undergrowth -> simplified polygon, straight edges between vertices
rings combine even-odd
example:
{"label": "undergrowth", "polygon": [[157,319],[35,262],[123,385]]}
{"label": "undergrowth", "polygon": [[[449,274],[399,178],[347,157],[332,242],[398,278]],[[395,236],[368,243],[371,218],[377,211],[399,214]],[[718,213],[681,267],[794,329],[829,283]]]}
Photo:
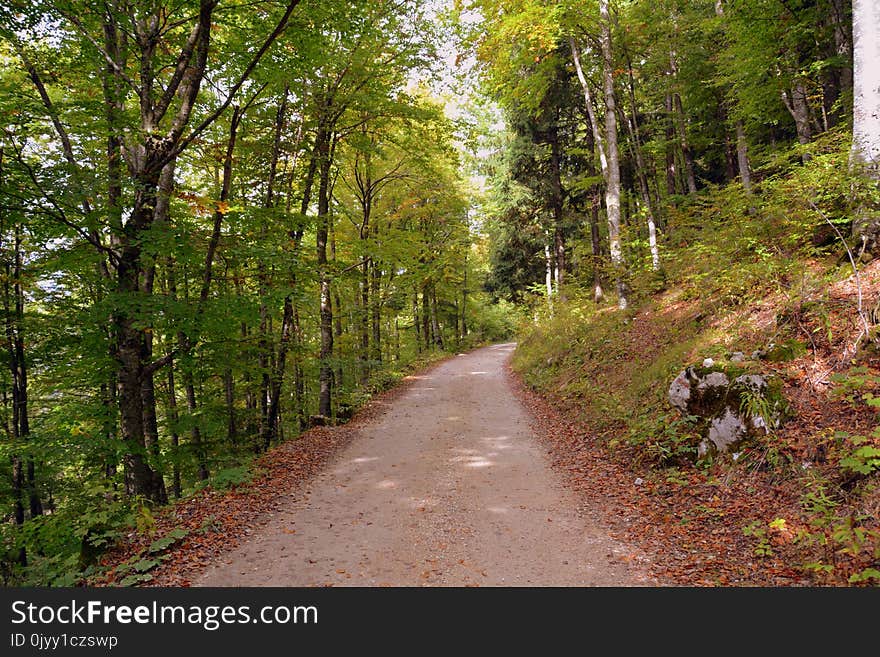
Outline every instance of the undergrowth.
{"label": "undergrowth", "polygon": [[[638,472],[689,472],[728,480],[761,474],[765,487],[792,486],[801,501],[797,516],[756,518],[742,527],[758,558],[784,552],[819,584],[880,584],[880,421],[880,372],[870,340],[858,355],[850,350],[860,329],[854,290],[833,292],[854,273],[837,234],[849,235],[848,207],[859,182],[846,177],[846,139],[838,134],[826,140],[808,165],[767,169],[752,196],[737,185],[712,187],[668,210],[668,221],[661,252],[663,275],[645,275],[650,260],[645,253],[630,253],[630,307],[625,311],[592,302],[592,273],[584,272],[582,286],[570,285],[567,302],[537,303],[531,321],[524,325],[512,365],[532,388],[552,398],[566,414],[584,422],[607,453]],[[693,418],[681,416],[667,401],[668,386],[679,372],[708,358],[725,363],[734,353],[777,375],[792,402],[793,419],[772,434],[752,442],[741,453],[711,462],[698,460]]]}

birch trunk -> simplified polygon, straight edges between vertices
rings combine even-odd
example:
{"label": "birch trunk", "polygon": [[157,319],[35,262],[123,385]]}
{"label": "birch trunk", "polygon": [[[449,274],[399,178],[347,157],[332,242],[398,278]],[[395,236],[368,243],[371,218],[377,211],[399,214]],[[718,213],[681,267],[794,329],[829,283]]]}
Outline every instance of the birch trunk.
{"label": "birch trunk", "polygon": [[[854,68],[853,137],[850,161],[853,168],[861,171],[875,181],[880,180],[880,68],[877,64],[880,60],[880,6],[873,0],[853,0],[853,50]],[[880,243],[880,214],[876,207],[863,206],[856,209],[853,225],[854,236],[861,242],[862,253],[877,254]]]}
{"label": "birch trunk", "polygon": [[606,193],[605,195],[611,259],[617,280],[618,303],[619,309],[625,309],[628,304],[626,287],[623,280],[624,263],[620,237],[620,195],[621,189],[619,155],[617,137],[616,106],[611,34],[611,19],[607,0],[600,0],[599,4],[601,21],[601,45],[603,57],[603,68],[605,107],[605,133],[607,157]]}
{"label": "birch trunk", "polygon": [[854,84],[852,164],[866,167],[874,178],[880,178],[880,66],[880,6],[873,0],[853,0]]}

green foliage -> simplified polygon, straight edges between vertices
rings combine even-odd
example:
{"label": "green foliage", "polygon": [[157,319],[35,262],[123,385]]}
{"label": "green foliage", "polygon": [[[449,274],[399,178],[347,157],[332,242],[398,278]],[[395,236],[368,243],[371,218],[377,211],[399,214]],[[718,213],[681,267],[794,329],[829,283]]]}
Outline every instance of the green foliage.
{"label": "green foliage", "polygon": [[118,580],[118,585],[124,587],[135,585],[153,580],[153,575],[149,572],[164,562],[169,557],[168,550],[179,543],[190,533],[182,528],[175,528],[161,538],[155,540],[146,548],[116,567],[113,573]]}
{"label": "green foliage", "polygon": [[[170,547],[188,535],[188,531],[182,528],[176,528],[172,530],[165,536],[152,542],[146,551],[150,554],[153,554],[165,551]],[[142,569],[134,568],[142,573]]]}
{"label": "green foliage", "polygon": [[760,521],[754,521],[742,528],[743,535],[754,539],[755,545],[753,548],[753,554],[758,557],[769,557],[774,555],[774,553],[768,532],[768,528],[772,528],[772,522],[765,527]]}
{"label": "green foliage", "polygon": [[861,570],[861,571],[850,576],[848,580],[851,583],[855,584],[867,582],[871,580],[875,580],[880,584],[880,570],[871,567]]}
{"label": "green foliage", "polygon": [[500,299],[497,303],[483,305],[481,312],[475,316],[475,321],[472,321],[470,328],[472,333],[467,337],[471,344],[498,342],[511,339],[522,324],[526,310],[522,307]]}
{"label": "green foliage", "polygon": [[806,354],[807,350],[806,344],[800,340],[790,339],[774,345],[765,352],[764,359],[773,362],[786,362],[794,360]]}
{"label": "green foliage", "polygon": [[676,413],[653,418],[641,418],[631,423],[628,432],[627,443],[640,448],[639,457],[650,464],[662,467],[691,463],[696,461],[699,438],[695,425],[696,418],[691,416],[682,417]]}
{"label": "green foliage", "polygon": [[220,470],[204,483],[215,489],[222,490],[233,488],[250,482],[254,474],[249,463],[237,466],[225,468]]}
{"label": "green foliage", "polygon": [[875,374],[868,368],[864,366],[850,367],[846,372],[834,372],[829,379],[835,384],[833,393],[836,397],[845,399],[850,403],[856,405],[860,403],[865,403],[872,406],[877,405],[873,402],[876,398],[875,392],[880,390],[880,377]]}
{"label": "green foliage", "polygon": [[[468,346],[510,337],[519,315],[511,303],[496,304],[482,291],[489,251],[472,211],[479,200],[464,171],[460,142],[469,139],[467,122],[450,120],[432,86],[438,46],[447,35],[425,4],[344,0],[300,6],[224,112],[214,114],[282,13],[277,2],[220,8],[211,25],[206,76],[189,117],[180,88],[174,93],[174,69],[199,12],[182,12],[145,52],[143,38],[120,36],[176,11],[166,3],[105,7],[84,3],[74,26],[54,3],[38,1],[25,13],[3,10],[0,30],[0,110],[9,117],[0,146],[2,308],[6,308],[0,412],[8,429],[0,444],[0,514],[10,519],[21,502],[23,523],[0,525],[0,571],[6,583],[74,583],[130,528],[148,536],[155,532],[157,507],[167,498],[184,497],[206,486],[225,490],[251,481],[253,454],[299,433],[317,411],[321,368],[333,368],[331,415],[342,418],[416,367]],[[148,202],[140,219],[132,220],[140,199],[157,191],[128,154],[146,152],[143,108],[128,82],[156,85],[155,102],[167,91],[167,113],[153,107],[156,138],[180,147],[167,204]],[[30,425],[13,431],[12,362],[18,337],[27,369]],[[332,355],[321,359],[321,278],[330,282],[334,338]],[[125,394],[143,408],[143,434],[121,440],[125,406],[122,382],[143,378]],[[104,44],[111,25],[117,24],[120,69],[110,70],[88,40]],[[120,350],[126,330],[147,372],[132,375]],[[131,564],[125,583],[146,582],[159,552]],[[116,268],[123,253],[137,255],[121,269],[133,272],[135,285],[122,284]],[[279,419],[270,425],[264,401],[272,394],[279,400]],[[319,228],[327,230],[327,263],[318,263]],[[25,484],[13,486],[12,463],[23,464]],[[47,513],[28,508],[31,492]]]}
{"label": "green foliage", "polygon": [[773,426],[772,421],[774,410],[774,406],[773,401],[760,391],[755,391],[745,387],[740,393],[740,409],[746,417],[758,417],[762,419],[767,427]]}
{"label": "green foliage", "polygon": [[[844,474],[860,477],[867,477],[880,470],[880,424],[868,435],[856,434],[842,430],[835,432],[834,437],[838,445],[839,457],[837,464]],[[880,386],[880,378],[865,366],[851,367],[847,372],[837,372],[830,377],[835,386],[832,393],[838,398],[844,399],[854,406],[866,405],[880,410],[880,397],[876,393]]]}
{"label": "green foliage", "polygon": [[847,581],[852,584],[868,583],[875,578],[872,564],[880,555],[880,532],[870,527],[874,519],[864,513],[842,512],[841,500],[830,492],[829,483],[820,477],[811,481],[801,503],[807,513],[809,528],[799,531],[796,540],[802,545],[820,550],[821,559],[804,564],[805,569],[819,573],[832,574],[841,570],[848,574]]}
{"label": "green foliage", "polygon": [[[880,448],[873,445],[860,445],[846,455],[841,458],[839,462],[839,467],[846,471],[866,476],[880,470]],[[850,441],[857,445],[862,442],[868,440],[863,436],[847,436]],[[874,438],[880,438],[880,427],[874,430]]]}

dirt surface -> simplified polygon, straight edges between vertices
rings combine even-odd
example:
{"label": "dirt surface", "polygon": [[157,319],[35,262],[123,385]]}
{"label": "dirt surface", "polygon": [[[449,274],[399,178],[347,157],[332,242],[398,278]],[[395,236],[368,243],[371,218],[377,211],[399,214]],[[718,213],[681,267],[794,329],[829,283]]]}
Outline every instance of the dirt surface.
{"label": "dirt surface", "polygon": [[631,559],[634,549],[609,537],[592,510],[565,488],[529,427],[528,416],[511,391],[503,367],[515,344],[490,346],[452,359],[424,374],[358,430],[350,445],[298,495],[287,498],[271,520],[191,582],[196,586],[656,586],[646,567]]}

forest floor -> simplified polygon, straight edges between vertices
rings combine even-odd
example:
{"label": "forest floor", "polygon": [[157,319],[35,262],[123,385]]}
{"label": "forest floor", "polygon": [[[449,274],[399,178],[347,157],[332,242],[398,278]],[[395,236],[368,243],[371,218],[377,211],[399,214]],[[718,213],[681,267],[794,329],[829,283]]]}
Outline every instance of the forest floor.
{"label": "forest floor", "polygon": [[268,471],[253,484],[224,494],[209,492],[184,504],[159,522],[158,530],[187,526],[189,533],[153,572],[149,585],[194,586],[656,586],[670,583],[650,574],[650,556],[626,541],[610,537],[613,495],[597,490],[587,497],[565,485],[564,470],[552,467],[553,448],[533,430],[535,420],[518,400],[506,364],[515,344],[489,346],[454,358],[412,377],[396,390],[375,400],[348,425],[318,430],[278,448]]}
{"label": "forest floor", "polygon": [[[578,304],[557,308],[557,315],[522,335],[509,372],[517,395],[535,420],[534,430],[547,447],[554,466],[564,474],[567,485],[584,500],[602,498],[611,536],[650,553],[652,575],[687,586],[870,586],[880,582],[880,461],[866,460],[880,449],[880,350],[875,333],[856,350],[862,330],[855,308],[880,307],[880,260],[862,267],[859,279],[846,270],[805,260],[802,273],[778,280],[778,291],[760,289],[747,299],[708,292],[692,281],[662,289],[625,314],[606,307],[581,316]],[[733,352],[752,353],[766,353],[751,360],[751,367],[778,380],[789,410],[783,425],[769,434],[744,443],[738,452],[698,461],[696,429],[668,404],[668,386],[679,371],[708,357],[724,362]],[[771,357],[765,350],[784,347]]]}

